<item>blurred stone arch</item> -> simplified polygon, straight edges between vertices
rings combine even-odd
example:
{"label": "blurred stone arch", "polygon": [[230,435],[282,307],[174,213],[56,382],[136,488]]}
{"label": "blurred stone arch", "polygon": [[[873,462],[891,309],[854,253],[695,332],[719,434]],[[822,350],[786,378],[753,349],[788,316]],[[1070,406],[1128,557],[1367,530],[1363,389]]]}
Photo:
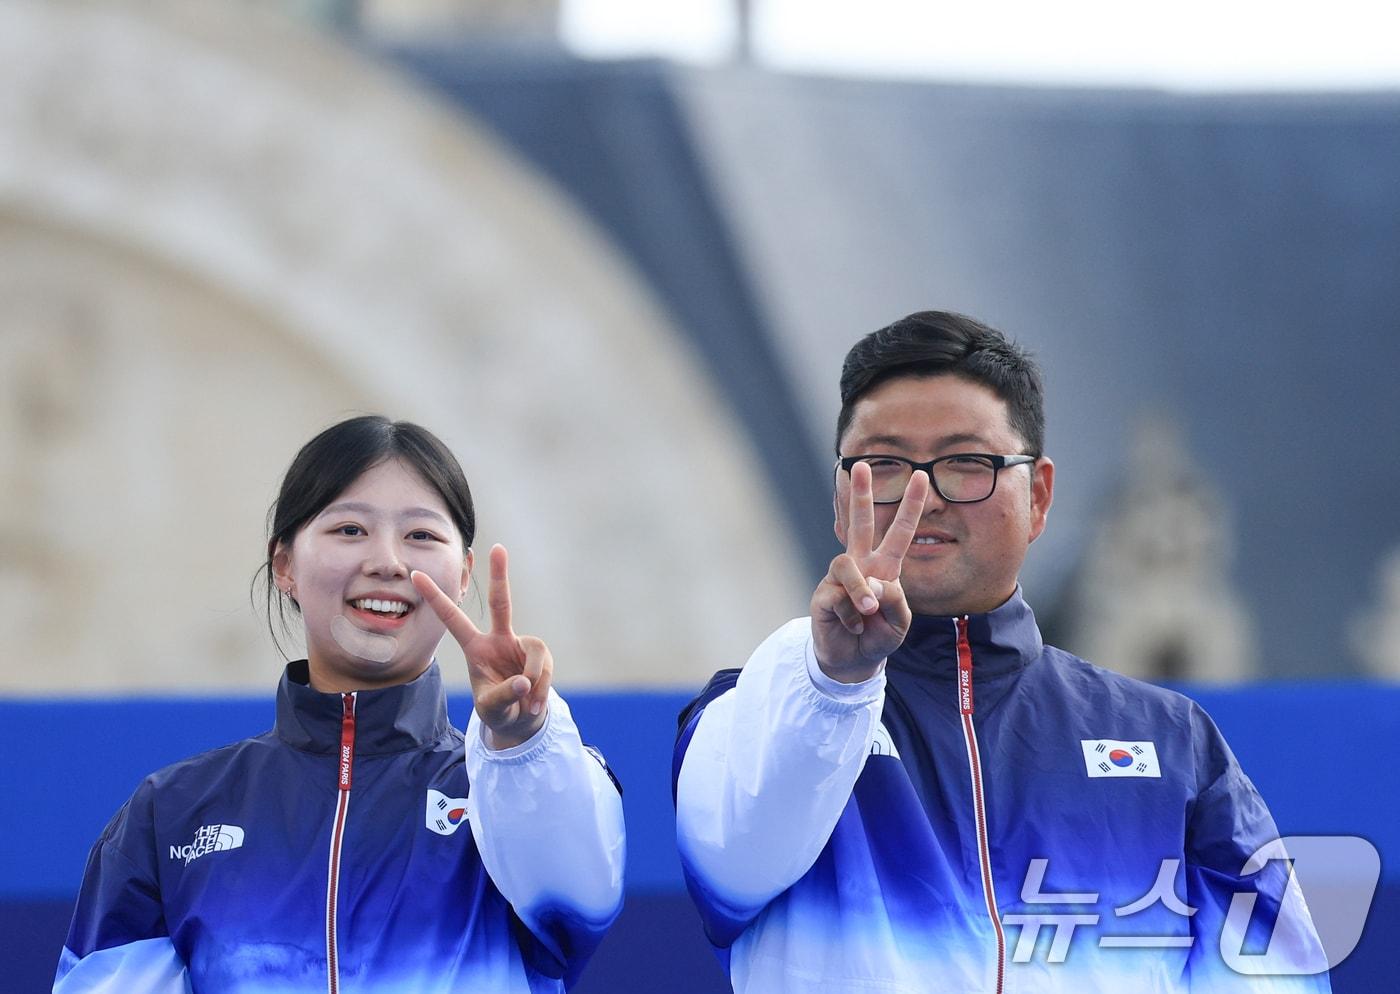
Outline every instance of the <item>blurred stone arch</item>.
{"label": "blurred stone arch", "polygon": [[437,106],[364,58],[278,18],[206,3],[13,2],[0,9],[0,245],[0,376],[5,380],[0,446],[8,496],[0,523],[0,612],[12,642],[0,670],[0,690],[30,692],[271,686],[276,659],[246,596],[262,542],[263,514],[295,449],[322,426],[366,409],[420,421],[441,434],[463,461],[478,503],[481,548],[499,539],[511,546],[519,626],[551,641],[562,683],[689,685],[744,656],[776,619],[798,613],[806,595],[786,528],[743,433],[645,288],[569,202],[468,121]]}

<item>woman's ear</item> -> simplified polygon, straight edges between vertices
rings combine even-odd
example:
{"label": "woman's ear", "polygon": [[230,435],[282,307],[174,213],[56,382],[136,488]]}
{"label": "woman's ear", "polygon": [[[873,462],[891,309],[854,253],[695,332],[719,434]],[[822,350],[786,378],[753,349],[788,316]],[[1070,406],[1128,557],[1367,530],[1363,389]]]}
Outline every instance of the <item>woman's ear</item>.
{"label": "woman's ear", "polygon": [[273,546],[270,559],[274,581],[280,592],[288,597],[295,598],[295,582],[292,570],[292,557],[290,548],[279,539]]}
{"label": "woman's ear", "polygon": [[474,555],[471,548],[467,548],[464,556],[460,587],[461,594],[464,595],[467,591],[474,562]]}

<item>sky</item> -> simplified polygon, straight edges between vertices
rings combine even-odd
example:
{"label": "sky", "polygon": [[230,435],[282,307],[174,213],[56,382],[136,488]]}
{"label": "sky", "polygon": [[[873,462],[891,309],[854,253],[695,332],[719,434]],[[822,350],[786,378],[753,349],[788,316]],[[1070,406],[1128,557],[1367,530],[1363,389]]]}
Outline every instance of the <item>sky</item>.
{"label": "sky", "polygon": [[[948,3],[931,0],[751,0],[754,62],[770,68],[800,72],[955,81],[1160,87],[1187,90],[1323,90],[1400,89],[1400,5],[1376,0],[1332,0],[1304,5],[1286,0],[1177,0],[1170,4],[1123,0],[994,0]],[[583,55],[608,58],[655,55],[703,65],[728,61],[737,50],[736,0],[561,0],[561,27],[566,46]]]}

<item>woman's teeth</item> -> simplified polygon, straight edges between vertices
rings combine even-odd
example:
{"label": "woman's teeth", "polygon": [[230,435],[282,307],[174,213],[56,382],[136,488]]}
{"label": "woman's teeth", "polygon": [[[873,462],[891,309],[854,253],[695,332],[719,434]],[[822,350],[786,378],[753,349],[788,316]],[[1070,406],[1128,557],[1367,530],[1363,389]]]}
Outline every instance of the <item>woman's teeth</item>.
{"label": "woman's teeth", "polygon": [[384,614],[401,615],[407,613],[410,609],[410,605],[405,602],[393,600],[385,600],[365,598],[351,601],[352,606],[360,609]]}

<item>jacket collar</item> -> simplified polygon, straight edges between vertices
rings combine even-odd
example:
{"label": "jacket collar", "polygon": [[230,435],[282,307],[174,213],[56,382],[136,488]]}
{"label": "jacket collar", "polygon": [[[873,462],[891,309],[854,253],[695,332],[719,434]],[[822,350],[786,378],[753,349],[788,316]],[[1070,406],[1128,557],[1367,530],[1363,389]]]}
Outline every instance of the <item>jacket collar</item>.
{"label": "jacket collar", "polygon": [[[1012,596],[992,612],[968,615],[968,634],[975,674],[978,680],[1018,672],[1039,658],[1044,646],[1035,618],[1018,585]],[[952,677],[957,666],[955,617],[915,615],[904,643],[891,656],[888,664],[893,670]]]}
{"label": "jacket collar", "polygon": [[[407,683],[380,689],[356,692],[355,751],[357,755],[388,754],[407,751],[439,740],[450,726],[446,708],[446,699],[438,665],[434,659],[422,675]],[[339,748],[343,707],[340,693],[321,693],[310,688],[307,660],[289,662],[281,679],[277,696],[276,735],[294,748],[316,753],[332,753]]]}

